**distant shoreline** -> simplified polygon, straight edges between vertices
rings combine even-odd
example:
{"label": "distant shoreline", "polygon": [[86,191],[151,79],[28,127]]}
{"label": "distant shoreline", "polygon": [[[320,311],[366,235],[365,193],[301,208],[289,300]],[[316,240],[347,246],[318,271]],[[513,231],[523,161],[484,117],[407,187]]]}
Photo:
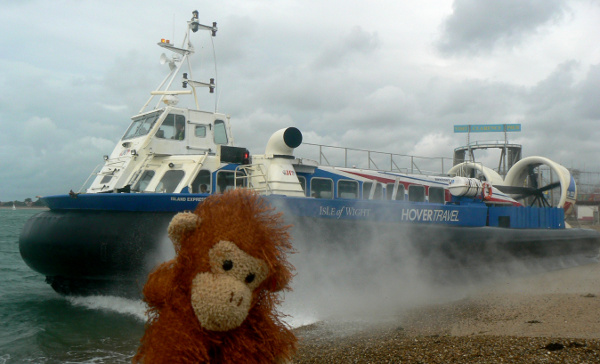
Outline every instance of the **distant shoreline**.
{"label": "distant shoreline", "polygon": [[[46,207],[32,206],[33,207],[25,206],[16,206],[16,210],[23,209],[27,209],[29,210],[34,209],[43,210],[47,210],[50,208]],[[0,206],[0,209],[7,209],[12,210],[12,206]]]}

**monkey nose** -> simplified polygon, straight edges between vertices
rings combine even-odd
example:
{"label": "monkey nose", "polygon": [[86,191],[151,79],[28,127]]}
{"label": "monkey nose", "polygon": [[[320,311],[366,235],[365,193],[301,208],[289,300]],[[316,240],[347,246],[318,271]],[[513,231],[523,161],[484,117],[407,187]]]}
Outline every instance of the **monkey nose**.
{"label": "monkey nose", "polygon": [[[239,295],[237,298],[234,292],[231,292],[229,302],[239,307],[243,302],[244,299],[242,295]],[[237,301],[237,303],[233,302],[236,301]]]}

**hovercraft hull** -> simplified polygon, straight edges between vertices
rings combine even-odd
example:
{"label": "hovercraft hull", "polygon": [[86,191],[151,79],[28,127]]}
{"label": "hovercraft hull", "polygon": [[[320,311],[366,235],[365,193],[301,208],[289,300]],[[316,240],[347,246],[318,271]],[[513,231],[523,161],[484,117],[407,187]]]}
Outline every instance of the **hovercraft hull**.
{"label": "hovercraft hull", "polygon": [[112,293],[125,296],[139,296],[148,273],[157,263],[164,259],[160,254],[161,244],[167,240],[166,229],[174,212],[148,212],[144,213],[121,211],[87,211],[77,210],[54,211],[50,210],[35,215],[25,224],[20,239],[20,251],[24,261],[33,269],[46,276],[48,281],[57,292],[64,294],[101,294]]}
{"label": "hovercraft hull", "polygon": [[[175,212],[69,210],[61,211],[50,210],[36,215],[27,222],[21,235],[20,250],[24,261],[33,269],[46,276],[47,281],[58,293],[79,295],[108,294],[130,297],[139,297],[148,274],[155,266],[173,256],[172,246],[166,235],[167,226]],[[486,226],[478,227],[356,221],[302,217],[285,214],[286,222],[293,225],[292,234],[295,246],[300,248],[321,245],[332,245],[349,251],[360,251],[362,247],[372,243],[389,250],[389,255],[400,264],[407,259],[416,259],[422,264],[435,266],[441,261],[445,262],[440,269],[459,268],[518,260],[568,257],[582,261],[596,259],[600,248],[600,234],[594,230],[582,229],[510,229]]]}

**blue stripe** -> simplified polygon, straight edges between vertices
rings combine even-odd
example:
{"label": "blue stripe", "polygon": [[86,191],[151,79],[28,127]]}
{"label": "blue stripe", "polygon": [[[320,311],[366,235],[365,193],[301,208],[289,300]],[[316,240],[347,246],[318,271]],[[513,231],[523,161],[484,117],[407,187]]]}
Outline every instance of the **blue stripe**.
{"label": "blue stripe", "polygon": [[[272,205],[282,211],[287,215],[329,220],[341,220],[395,223],[417,223],[475,227],[475,226],[487,226],[488,208],[484,203],[440,204],[403,201],[345,199],[320,199],[301,197],[291,197],[280,195],[271,195],[265,197]],[[103,193],[101,194],[82,194],[74,197],[63,195],[44,197],[43,200],[51,210],[91,210],[157,212],[177,212],[195,209],[209,194],[183,194],[143,193],[127,194]],[[490,208],[490,225],[498,226],[499,216],[511,216],[511,227],[524,228],[528,227],[555,228],[564,228],[559,219],[550,213],[558,214],[563,211],[559,209],[533,209],[527,211],[526,218],[521,216],[524,212],[523,207]],[[549,223],[553,220],[559,220],[559,223]]]}

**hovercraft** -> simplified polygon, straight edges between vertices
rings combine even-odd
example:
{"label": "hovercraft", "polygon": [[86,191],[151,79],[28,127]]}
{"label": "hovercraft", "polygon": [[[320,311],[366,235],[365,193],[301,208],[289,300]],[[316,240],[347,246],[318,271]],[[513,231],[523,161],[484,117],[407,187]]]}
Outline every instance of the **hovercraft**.
{"label": "hovercraft", "polygon": [[[381,169],[323,165],[314,160],[295,156],[295,151],[303,142],[302,132],[294,126],[273,132],[262,154],[251,154],[247,148],[234,146],[229,115],[200,110],[197,99],[202,88],[213,94],[217,85],[215,79],[200,81],[193,78],[189,60],[195,54],[190,40],[199,30],[216,37],[217,25],[202,25],[195,17],[187,22],[183,43],[177,46],[164,39],[157,44],[172,55],[161,55],[161,60],[171,70],[132,121],[112,152],[93,173],[90,186],[77,192],[41,198],[49,209],[32,217],[23,228],[19,241],[22,258],[34,270],[45,276],[52,288],[61,294],[114,294],[126,296],[139,296],[148,272],[169,255],[166,228],[173,215],[181,211],[192,210],[210,195],[238,188],[251,189],[262,195],[294,225],[293,238],[301,237],[316,244],[337,244],[346,249],[357,247],[371,233],[386,234],[394,244],[408,244],[423,256],[442,254],[460,264],[473,261],[486,262],[512,257],[563,256],[570,255],[596,257],[600,246],[600,234],[593,230],[566,228],[565,214],[575,201],[576,186],[567,169],[547,159],[534,157],[513,166],[505,178],[484,167],[467,163],[455,166],[449,173],[433,175],[406,172],[399,168]],[[545,186],[527,185],[533,168],[549,164],[559,175],[560,179]],[[559,187],[560,203],[547,203],[546,193]],[[179,106],[179,98],[187,98],[191,106]],[[177,76],[181,88],[172,87]],[[535,206],[528,206],[533,197]],[[482,172],[471,177],[473,171]]]}

